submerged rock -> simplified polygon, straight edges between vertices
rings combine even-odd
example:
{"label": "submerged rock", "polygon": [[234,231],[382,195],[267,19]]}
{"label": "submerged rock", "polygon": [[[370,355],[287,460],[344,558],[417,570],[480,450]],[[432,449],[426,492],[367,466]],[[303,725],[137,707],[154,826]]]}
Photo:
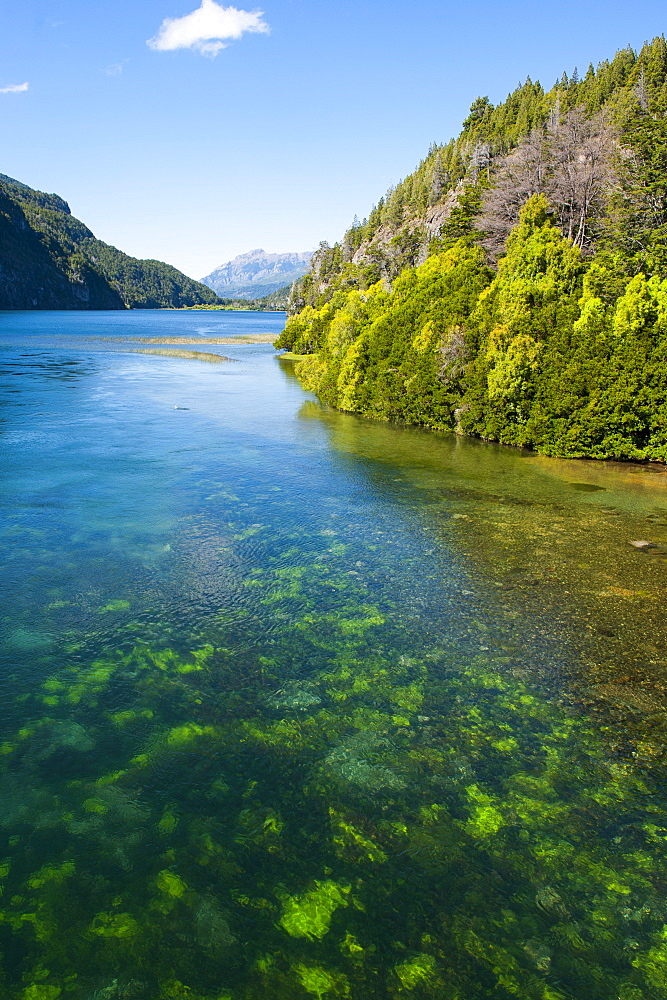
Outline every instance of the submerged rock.
{"label": "submerged rock", "polygon": [[0,798],[2,802],[2,810],[0,814],[0,827],[10,828],[26,822],[38,829],[50,829],[58,826],[62,820],[61,816],[62,810],[56,797],[48,787],[40,783],[33,767],[28,766],[19,769],[14,773],[7,773],[0,779]]}
{"label": "submerged rock", "polygon": [[535,939],[530,939],[524,946],[524,951],[537,970],[541,972],[549,972],[552,958],[551,950],[542,942]]}
{"label": "submerged rock", "polygon": [[547,885],[536,893],[535,902],[541,911],[555,917],[566,917],[570,915],[568,910],[558,892],[550,886]]}
{"label": "submerged rock", "polygon": [[51,645],[53,641],[52,637],[46,634],[36,632],[23,628],[16,628],[3,640],[8,644],[22,651],[37,651],[41,649],[45,649]]}
{"label": "submerged rock", "polygon": [[59,721],[54,723],[51,732],[51,741],[49,749],[55,751],[56,749],[65,748],[71,749],[84,754],[94,748],[94,742],[87,733],[83,726],[73,721]]}
{"label": "submerged rock", "polygon": [[405,783],[387,768],[380,765],[375,765],[363,760],[342,760],[334,758],[328,760],[331,769],[342,780],[358,786],[369,792],[378,792],[384,790],[399,790],[405,788]]}
{"label": "submerged rock", "polygon": [[277,710],[291,710],[304,711],[321,703],[321,698],[313,691],[311,686],[303,682],[296,681],[290,682],[266,697],[265,701],[268,707]]}
{"label": "submerged rock", "polygon": [[383,759],[391,748],[390,740],[375,733],[360,733],[337,747],[323,761],[323,772],[341,783],[354,786],[372,794],[387,791],[397,791],[406,788],[406,782],[391,770]]}
{"label": "submerged rock", "polygon": [[236,938],[232,935],[228,921],[214,899],[207,897],[201,901],[194,914],[194,934],[197,944],[210,954],[214,956],[229,948],[236,942]]}
{"label": "submerged rock", "polygon": [[59,759],[63,754],[85,754],[92,750],[95,744],[83,726],[73,721],[59,720],[39,728],[35,736],[35,746],[30,755],[34,761],[42,763],[49,761],[53,758]]}

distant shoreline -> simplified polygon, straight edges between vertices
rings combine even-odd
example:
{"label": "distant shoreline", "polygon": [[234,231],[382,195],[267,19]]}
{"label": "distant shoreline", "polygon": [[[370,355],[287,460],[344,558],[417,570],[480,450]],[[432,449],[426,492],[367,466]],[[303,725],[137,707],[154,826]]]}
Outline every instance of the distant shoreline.
{"label": "distant shoreline", "polygon": [[174,311],[229,311],[252,312],[281,313],[287,312],[285,309],[264,308],[250,305],[247,307],[240,306],[236,304],[230,305],[211,305],[204,304],[200,305],[175,307],[162,307]]}

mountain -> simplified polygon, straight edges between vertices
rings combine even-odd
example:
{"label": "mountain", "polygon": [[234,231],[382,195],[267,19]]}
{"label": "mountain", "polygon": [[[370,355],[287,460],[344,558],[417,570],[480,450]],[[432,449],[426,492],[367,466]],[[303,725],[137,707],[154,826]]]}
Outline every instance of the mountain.
{"label": "mountain", "polygon": [[200,281],[222,296],[252,299],[265,297],[302,277],[308,271],[313,252],[270,254],[260,248],[241,255],[217,268]]}
{"label": "mountain", "polygon": [[373,418],[418,424],[565,457],[667,462],[667,41],[660,35],[636,53],[628,47],[584,74],[564,75],[549,91],[529,79],[495,108],[485,96],[475,99],[458,138],[433,146],[416,171],[386,194],[363,222],[355,224],[335,246],[319,245],[308,274],[291,289],[291,317],[275,346],[297,356],[295,371],[302,384],[331,406]]}
{"label": "mountain", "polygon": [[72,215],[68,204],[57,195],[38,191],[0,173],[0,309],[106,309],[178,307],[201,304],[215,304],[219,299],[210,289],[191,279],[170,265],[154,260],[138,260],[97,239],[87,227]]}

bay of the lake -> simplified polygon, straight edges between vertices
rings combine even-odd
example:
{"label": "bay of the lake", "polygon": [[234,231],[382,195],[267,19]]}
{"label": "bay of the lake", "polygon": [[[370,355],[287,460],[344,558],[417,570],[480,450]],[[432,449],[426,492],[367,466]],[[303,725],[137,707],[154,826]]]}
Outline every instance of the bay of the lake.
{"label": "bay of the lake", "polygon": [[306,392],[267,340],[285,325],[282,313],[142,311],[112,313],[0,313],[0,574],[0,995],[11,1000],[423,1000],[659,1000],[667,995],[667,476],[661,467],[558,460],[455,436],[373,422],[326,408]]}

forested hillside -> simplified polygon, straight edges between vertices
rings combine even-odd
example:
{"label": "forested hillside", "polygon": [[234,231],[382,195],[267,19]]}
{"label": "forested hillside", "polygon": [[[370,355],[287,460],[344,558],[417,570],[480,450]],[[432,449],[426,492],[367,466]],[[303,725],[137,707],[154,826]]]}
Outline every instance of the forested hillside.
{"label": "forested hillside", "polygon": [[474,101],[459,137],[443,146],[434,145],[415,173],[391,190],[362,223],[356,223],[335,248],[322,244],[291,303],[293,314],[278,345],[308,356],[296,368],[303,381],[331,405],[376,417],[445,428],[563,456],[667,461],[667,42],[660,36],[637,53],[626,48],[582,77],[565,75],[549,92],[529,80],[495,108],[485,97]]}
{"label": "forested hillside", "polygon": [[107,309],[175,307],[218,302],[216,293],[170,266],[159,261],[135,259],[97,239],[87,227],[72,215],[66,202],[56,195],[37,191],[4,175],[0,175],[0,309]]}

